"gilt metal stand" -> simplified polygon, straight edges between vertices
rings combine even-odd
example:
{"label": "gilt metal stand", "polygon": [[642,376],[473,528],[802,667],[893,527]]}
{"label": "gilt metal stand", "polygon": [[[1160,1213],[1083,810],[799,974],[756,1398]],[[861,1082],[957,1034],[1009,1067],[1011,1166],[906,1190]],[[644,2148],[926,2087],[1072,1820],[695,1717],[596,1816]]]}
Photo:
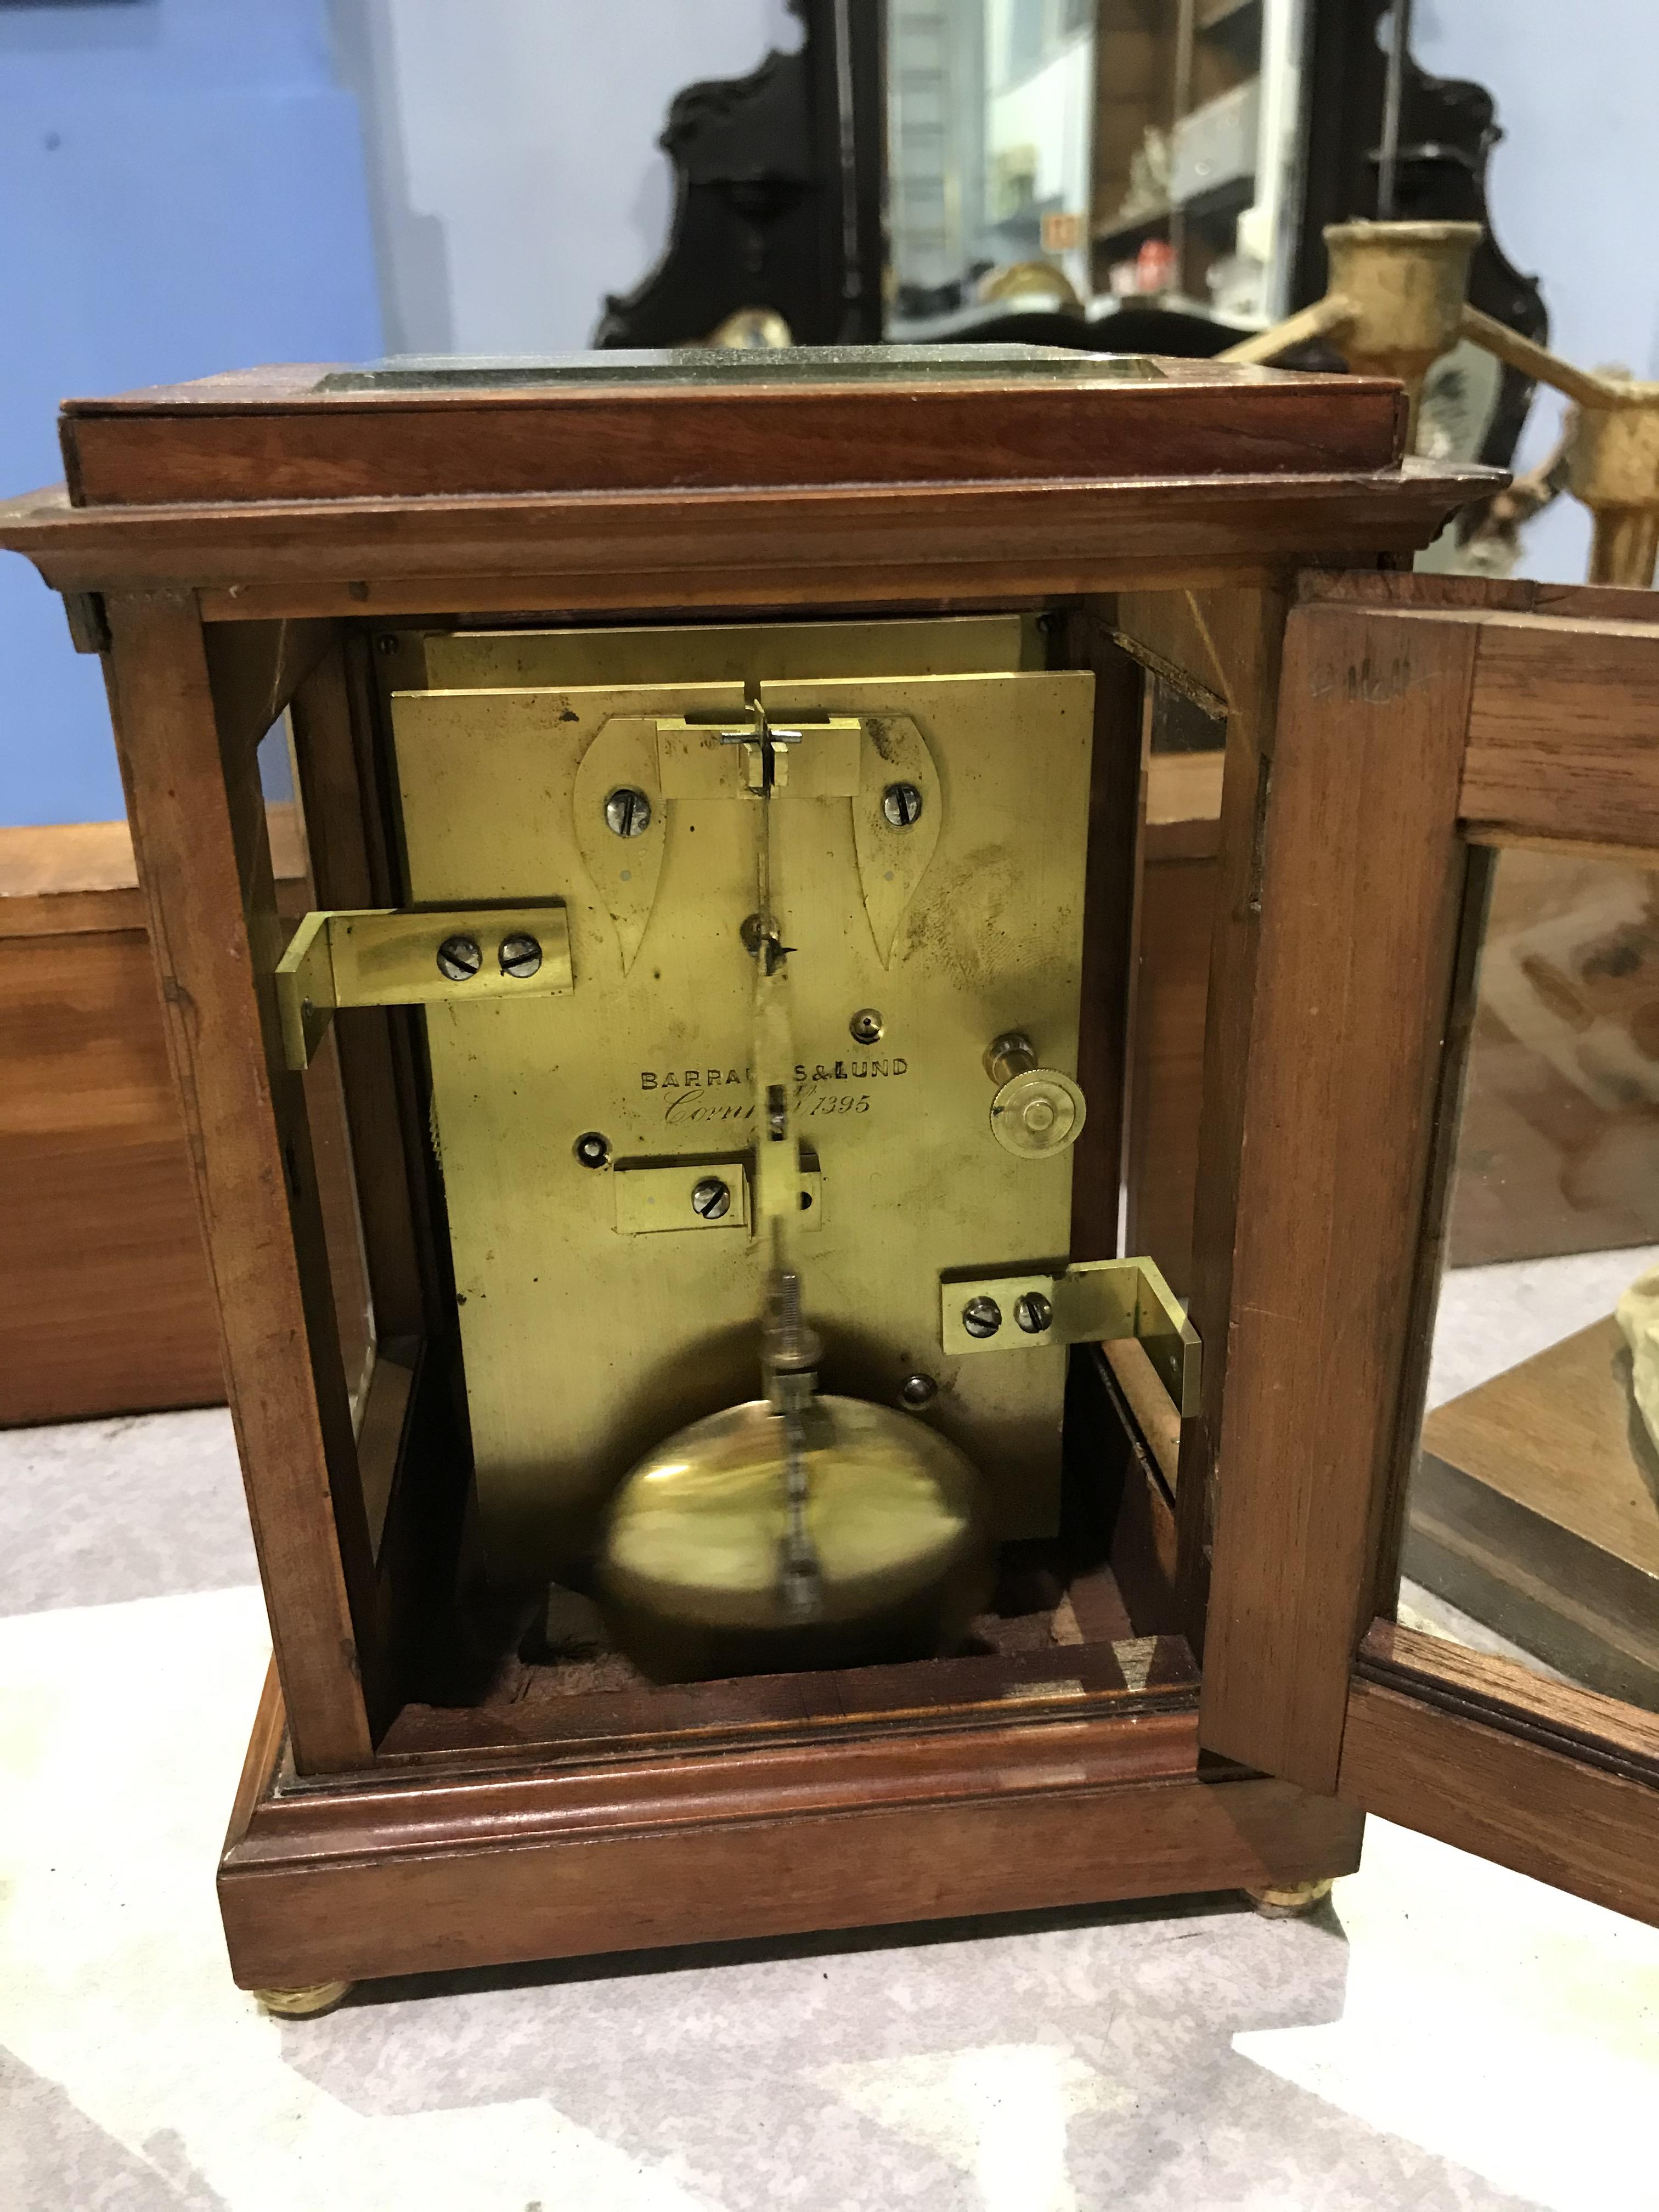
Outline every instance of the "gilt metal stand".
{"label": "gilt metal stand", "polygon": [[1461,339],[1470,340],[1507,365],[1557,390],[1575,404],[1567,437],[1567,488],[1590,509],[1594,525],[1589,581],[1650,587],[1659,556],[1659,384],[1583,370],[1468,305],[1466,295],[1470,260],[1482,234],[1478,223],[1366,222],[1330,226],[1323,232],[1329,258],[1329,289],[1322,300],[1218,356],[1236,363],[1264,363],[1314,338],[1328,338],[1356,374],[1396,375],[1408,389],[1413,432],[1428,368]]}

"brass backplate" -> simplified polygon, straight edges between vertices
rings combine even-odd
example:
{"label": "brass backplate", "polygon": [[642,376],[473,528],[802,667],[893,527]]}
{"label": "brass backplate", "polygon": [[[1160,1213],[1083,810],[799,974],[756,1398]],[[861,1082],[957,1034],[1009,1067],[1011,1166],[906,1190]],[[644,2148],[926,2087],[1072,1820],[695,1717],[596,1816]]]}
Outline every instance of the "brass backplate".
{"label": "brass backplate", "polygon": [[584,629],[445,631],[410,634],[424,684],[432,688],[711,683],[894,674],[924,675],[1042,668],[1044,653],[1035,617],[1009,615],[899,619],[874,623],[834,622]]}
{"label": "brass backplate", "polygon": [[[508,679],[497,688],[401,690],[392,698],[395,753],[411,900],[421,902],[566,901],[574,988],[562,999],[430,1006],[427,1019],[486,1554],[498,1579],[531,1581],[588,1553],[615,1486],[666,1434],[757,1394],[761,1265],[757,1243],[733,1226],[632,1234],[620,1225],[616,1182],[656,1167],[740,1157],[754,1129],[749,1067],[754,969],[741,929],[755,909],[759,803],[745,792],[742,744],[729,746],[729,781],[706,798],[664,798],[657,739],[663,723],[740,726],[757,700],[812,745],[811,720],[860,722],[858,789],[818,797],[806,773],[774,797],[775,908],[790,952],[799,1133],[817,1154],[823,1215],[800,1253],[808,1312],[825,1339],[824,1389],[895,1406],[907,1376],[929,1376],[939,1391],[924,1413],[981,1468],[1003,1537],[1050,1534],[1056,1525],[1065,1350],[1042,1346],[1018,1361],[947,1356],[940,1340],[940,1275],[1065,1261],[1071,1211],[1071,1158],[1013,1158],[993,1138],[984,1049],[1001,1032],[1024,1030],[1047,1066],[1076,1071],[1093,678],[1020,669],[1028,633],[1014,622],[778,626],[732,632],[632,632],[626,659],[651,681],[565,684],[560,665],[615,674],[621,649],[589,634],[406,641],[392,662],[404,684],[422,666]],[[620,838],[606,826],[606,795],[626,785],[649,802],[645,833]],[[921,813],[904,827],[886,819],[883,794],[897,781],[920,792]],[[925,659],[935,628],[939,656],[987,663],[942,675],[894,668],[894,659]],[[738,669],[724,681],[665,681],[676,663]],[[585,1165],[577,1140],[601,1135],[605,1164]]]}

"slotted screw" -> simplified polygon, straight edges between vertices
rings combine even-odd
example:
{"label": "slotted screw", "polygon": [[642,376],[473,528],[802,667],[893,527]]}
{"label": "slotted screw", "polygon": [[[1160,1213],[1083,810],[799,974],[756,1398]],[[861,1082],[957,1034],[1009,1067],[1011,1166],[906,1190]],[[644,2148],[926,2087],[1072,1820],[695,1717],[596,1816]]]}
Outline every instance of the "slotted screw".
{"label": "slotted screw", "polygon": [[890,825],[900,829],[907,829],[914,824],[922,811],[922,798],[918,787],[906,781],[890,784],[884,791],[882,803],[884,817]]}
{"label": "slotted screw", "polygon": [[606,824],[615,835],[624,838],[640,836],[649,827],[652,818],[652,807],[647,794],[635,787],[623,787],[612,791],[605,802]]}
{"label": "slotted screw", "polygon": [[1014,1315],[1018,1328],[1026,1334],[1037,1334],[1048,1329],[1053,1320],[1053,1307],[1048,1298],[1042,1293],[1027,1292],[1016,1301]]}
{"label": "slotted screw", "polygon": [[694,1212],[705,1220],[719,1220],[728,1212],[731,1204],[731,1194],[727,1183],[717,1178],[708,1177],[701,1180],[693,1187],[691,1202]]}
{"label": "slotted screw", "polygon": [[899,1396],[907,1407],[918,1408],[929,1405],[937,1394],[938,1386],[933,1376],[919,1372],[907,1376],[900,1387]]}
{"label": "slotted screw", "polygon": [[476,939],[462,935],[455,935],[444,939],[438,949],[436,958],[439,972],[447,980],[463,982],[478,975],[482,963],[481,948]]}
{"label": "slotted screw", "polygon": [[500,965],[502,974],[515,979],[527,979],[538,972],[542,963],[542,951],[538,939],[526,933],[514,933],[503,938],[499,951]]}
{"label": "slotted screw", "polygon": [[981,1295],[969,1299],[962,1310],[963,1327],[969,1335],[977,1339],[987,1339],[996,1334],[1001,1327],[1002,1318],[1000,1308],[994,1298]]}

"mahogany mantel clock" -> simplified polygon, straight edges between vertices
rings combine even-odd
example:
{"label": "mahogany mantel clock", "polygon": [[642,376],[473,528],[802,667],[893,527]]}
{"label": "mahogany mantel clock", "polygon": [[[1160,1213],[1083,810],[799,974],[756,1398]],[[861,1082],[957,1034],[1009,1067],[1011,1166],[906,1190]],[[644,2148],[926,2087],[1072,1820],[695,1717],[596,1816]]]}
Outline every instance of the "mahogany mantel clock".
{"label": "mahogany mantel clock", "polygon": [[[1414,1451],[1480,895],[1492,850],[1523,840],[1659,853],[1659,633],[1645,595],[1457,585],[1401,573],[1486,477],[1402,459],[1403,395],[1391,382],[1018,349],[896,349],[265,369],[64,408],[66,485],[0,507],[0,535],[65,596],[77,643],[104,656],[276,1651],[219,1876],[235,1978],[301,2006],[361,1976],[1227,1887],[1289,1893],[1352,1868],[1369,1807],[1638,1913],[1659,1912],[1654,1717],[1407,1632],[1393,1620],[1401,1503]],[[1117,1240],[1145,734],[1170,702],[1224,725],[1225,766],[1190,1302]],[[305,913],[276,910],[261,787],[291,757],[311,869]]]}

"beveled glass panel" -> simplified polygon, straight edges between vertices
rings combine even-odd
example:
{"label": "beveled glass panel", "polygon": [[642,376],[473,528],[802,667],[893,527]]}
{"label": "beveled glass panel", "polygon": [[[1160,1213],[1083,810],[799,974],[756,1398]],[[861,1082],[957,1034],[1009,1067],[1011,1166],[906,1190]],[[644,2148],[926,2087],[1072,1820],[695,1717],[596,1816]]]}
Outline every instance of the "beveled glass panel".
{"label": "beveled glass panel", "polygon": [[808,385],[928,381],[1025,380],[1073,383],[1158,381],[1164,374],[1151,360],[1132,355],[1103,355],[1026,344],[1002,343],[969,346],[914,344],[762,348],[687,347],[654,350],[616,349],[550,356],[406,356],[326,374],[313,387],[319,392],[392,392],[400,390],[492,390],[608,385]]}

